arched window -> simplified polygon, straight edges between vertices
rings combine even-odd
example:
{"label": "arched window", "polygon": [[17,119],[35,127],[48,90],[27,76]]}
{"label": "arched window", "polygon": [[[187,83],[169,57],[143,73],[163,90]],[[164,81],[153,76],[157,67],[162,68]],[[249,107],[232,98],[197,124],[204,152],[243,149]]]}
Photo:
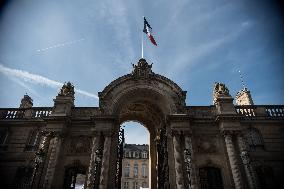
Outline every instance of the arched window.
{"label": "arched window", "polygon": [[219,168],[211,167],[204,167],[199,169],[199,177],[200,181],[201,189],[223,189],[223,184],[222,180],[221,171]]}
{"label": "arched window", "polygon": [[264,144],[262,136],[259,130],[254,128],[250,128],[246,130],[245,135],[247,141],[249,146],[252,150],[257,148],[258,147],[264,148]]}

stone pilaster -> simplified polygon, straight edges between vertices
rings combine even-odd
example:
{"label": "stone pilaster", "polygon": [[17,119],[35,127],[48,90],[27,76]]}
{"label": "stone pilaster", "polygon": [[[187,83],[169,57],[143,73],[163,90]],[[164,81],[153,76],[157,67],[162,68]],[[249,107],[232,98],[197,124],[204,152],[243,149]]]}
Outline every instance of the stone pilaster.
{"label": "stone pilaster", "polygon": [[196,189],[197,187],[196,177],[194,164],[193,163],[193,153],[192,142],[191,135],[185,135],[184,138],[185,142],[184,159],[185,163],[189,186],[188,188],[191,189]]}
{"label": "stone pilaster", "polygon": [[243,166],[244,164],[245,173],[247,178],[248,184],[250,189],[256,189],[258,188],[258,184],[256,174],[251,164],[249,154],[247,148],[247,146],[243,137],[241,133],[240,132],[237,136],[237,138],[240,154],[242,160]]}
{"label": "stone pilaster", "polygon": [[104,133],[105,138],[104,143],[103,156],[101,170],[100,182],[99,189],[107,189],[108,187],[108,179],[109,177],[108,172],[109,174],[110,161],[111,143],[111,134],[109,133],[105,134]]}
{"label": "stone pilaster", "polygon": [[234,146],[232,137],[233,133],[234,132],[227,131],[225,131],[223,132],[226,146],[227,152],[229,159],[230,164],[232,173],[235,186],[236,189],[242,189],[243,187],[242,181],[241,178],[241,173],[239,168],[236,154]]}
{"label": "stone pilaster", "polygon": [[181,136],[179,132],[175,131],[172,132],[173,136],[173,139],[174,155],[175,170],[176,178],[176,188],[179,189],[184,189],[183,169],[182,164],[182,154],[180,144],[181,144],[180,139]]}
{"label": "stone pilaster", "polygon": [[54,137],[50,140],[50,155],[48,163],[45,177],[44,181],[43,186],[44,189],[50,189],[51,187],[55,172],[55,168],[57,164],[60,151],[61,147],[62,140],[62,136],[59,135],[59,133],[56,133]]}
{"label": "stone pilaster", "polygon": [[94,184],[95,171],[95,167],[97,155],[96,151],[98,150],[100,143],[100,141],[102,137],[99,135],[93,135],[91,151],[91,156],[88,171],[86,185],[85,189],[92,189]]}
{"label": "stone pilaster", "polygon": [[46,132],[44,131],[41,133],[43,137],[42,138],[41,143],[39,145],[39,149],[42,149],[43,151],[43,152],[47,153],[49,146],[50,141],[53,136],[54,133],[52,132]]}

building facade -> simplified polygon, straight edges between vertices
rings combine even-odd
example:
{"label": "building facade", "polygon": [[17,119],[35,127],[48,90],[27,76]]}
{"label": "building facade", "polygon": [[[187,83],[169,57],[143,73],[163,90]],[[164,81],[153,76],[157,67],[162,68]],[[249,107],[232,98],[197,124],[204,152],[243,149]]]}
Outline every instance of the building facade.
{"label": "building facade", "polygon": [[149,157],[149,188],[154,189],[181,189],[185,188],[200,189],[222,188],[226,189],[283,188],[284,152],[284,105],[254,105],[249,89],[243,89],[236,95],[236,106],[227,87],[221,83],[215,83],[213,89],[213,104],[206,106],[191,106],[185,104],[186,94],[177,84],[165,77],[154,73],[151,65],[147,63],[145,59],[141,59],[133,67],[132,73],[123,76],[110,83],[99,95],[99,107],[74,107],[74,86],[70,83],[66,83],[55,98],[53,107],[33,107],[32,99],[25,95],[19,108],[0,108],[0,170],[1,188],[41,188],[45,189],[62,188],[75,188],[83,183],[85,188],[113,189],[122,187],[120,182],[123,174],[123,154],[122,141],[120,137],[120,129],[123,122],[133,120],[141,122],[150,132]]}
{"label": "building facade", "polygon": [[121,188],[124,189],[132,189],[149,188],[149,155],[148,150],[149,152],[149,146],[145,144],[143,145],[129,144],[125,144],[124,149],[124,157],[122,161],[122,167]]}

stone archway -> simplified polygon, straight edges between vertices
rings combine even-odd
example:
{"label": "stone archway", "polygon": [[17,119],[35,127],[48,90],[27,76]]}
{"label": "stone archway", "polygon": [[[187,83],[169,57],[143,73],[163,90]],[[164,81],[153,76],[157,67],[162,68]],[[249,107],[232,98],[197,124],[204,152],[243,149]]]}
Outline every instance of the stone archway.
{"label": "stone archway", "polygon": [[[160,75],[153,73],[151,69],[153,66],[148,64],[145,59],[140,59],[137,65],[133,65],[134,69],[132,73],[121,77],[111,83],[103,91],[99,93],[100,101],[100,111],[106,116],[110,116],[115,117],[115,122],[110,130],[114,136],[118,135],[118,131],[121,124],[122,123],[129,120],[135,120],[142,123],[149,131],[150,135],[150,146],[151,188],[167,188],[169,169],[174,171],[174,168],[168,168],[168,148],[167,139],[170,132],[169,126],[167,123],[167,115],[184,113],[186,92],[182,91],[180,87],[172,81]],[[117,146],[118,141],[116,137],[111,137],[111,141],[109,141],[109,154],[116,154]],[[115,172],[116,155],[113,155],[108,157],[110,158],[108,172]],[[110,178],[107,180],[115,180],[113,175],[107,174]],[[113,187],[113,184],[108,184],[108,187]],[[169,158],[173,158],[172,154]],[[102,163],[102,167],[104,170],[104,166]]]}

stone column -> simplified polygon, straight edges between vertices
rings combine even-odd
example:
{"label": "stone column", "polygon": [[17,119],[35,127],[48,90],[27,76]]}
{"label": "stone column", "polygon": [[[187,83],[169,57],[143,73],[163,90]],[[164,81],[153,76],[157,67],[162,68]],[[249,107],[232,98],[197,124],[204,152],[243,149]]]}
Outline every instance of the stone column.
{"label": "stone column", "polygon": [[103,156],[102,160],[101,171],[100,182],[99,189],[107,189],[108,187],[108,176],[110,164],[110,160],[111,144],[111,134],[109,133],[105,134],[104,133],[105,138],[104,143]]}
{"label": "stone column", "polygon": [[50,141],[54,133],[50,131],[51,132],[42,131],[42,136],[43,136],[41,141],[39,145],[39,149],[42,149],[44,153],[45,152],[47,154],[49,146]]}
{"label": "stone column", "polygon": [[197,187],[196,181],[195,168],[193,163],[193,153],[192,144],[191,135],[185,135],[184,137],[185,143],[184,158],[186,169],[186,171],[188,175],[189,189],[196,189]]}
{"label": "stone column", "polygon": [[240,154],[242,161],[242,162],[244,166],[246,176],[248,181],[249,187],[251,189],[256,189],[258,188],[258,184],[256,174],[251,164],[248,151],[247,148],[247,146],[241,133],[238,133],[237,138]]}
{"label": "stone column", "polygon": [[230,164],[232,173],[235,186],[236,189],[243,189],[243,187],[241,179],[241,173],[238,164],[237,157],[236,155],[234,146],[232,138],[232,132],[228,131],[225,131],[223,132],[226,146],[227,152],[229,159]]}
{"label": "stone column", "polygon": [[61,137],[59,133],[55,133],[55,136],[51,139],[50,144],[50,155],[48,163],[45,177],[43,187],[45,189],[50,189],[52,184],[53,178],[54,178],[55,168],[57,164],[58,159],[61,147],[62,139],[62,135]]}
{"label": "stone column", "polygon": [[96,134],[98,135],[93,135],[91,151],[91,156],[88,171],[86,185],[85,189],[92,189],[94,184],[95,171],[96,155],[97,154],[96,152],[99,147],[101,138],[100,135]]}
{"label": "stone column", "polygon": [[183,169],[182,164],[182,154],[180,146],[181,145],[180,140],[180,133],[176,132],[178,131],[173,131],[173,138],[174,156],[175,169],[176,179],[176,188],[179,189],[184,189]]}
{"label": "stone column", "polygon": [[[41,133],[42,138],[35,156],[35,164],[34,169],[32,182],[32,186],[31,188],[37,189],[42,179],[42,174],[44,170],[45,161],[47,158],[47,156],[49,145],[53,132],[49,132],[43,131]],[[39,163],[39,157],[37,157],[40,153],[41,155],[41,160]]]}

